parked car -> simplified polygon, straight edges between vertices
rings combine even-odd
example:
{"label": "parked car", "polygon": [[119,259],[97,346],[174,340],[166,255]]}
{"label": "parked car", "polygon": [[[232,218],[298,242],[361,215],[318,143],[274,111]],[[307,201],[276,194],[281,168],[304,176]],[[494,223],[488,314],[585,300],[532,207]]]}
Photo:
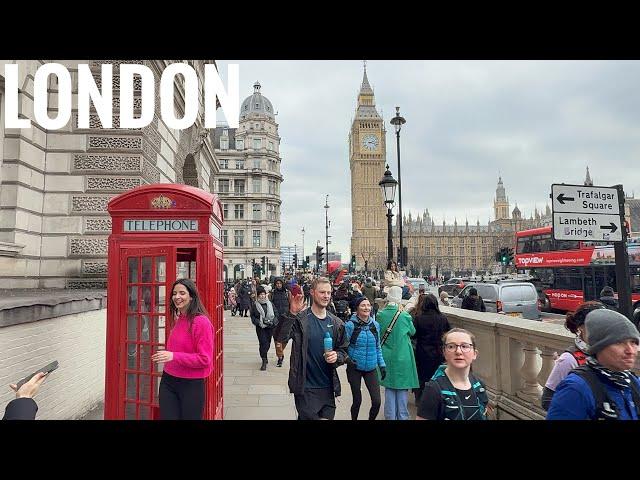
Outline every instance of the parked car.
{"label": "parked car", "polygon": [[441,292],[444,291],[450,296],[455,296],[459,294],[463,290],[465,286],[468,281],[468,278],[458,277],[453,277],[448,280],[442,285],[438,287],[438,294],[440,295]]}
{"label": "parked car", "polygon": [[503,281],[496,283],[469,283],[451,301],[452,306],[460,308],[463,300],[468,295],[471,288],[475,288],[484,301],[487,312],[502,313],[510,316],[521,317],[534,320],[541,320],[541,314],[538,299],[538,294],[534,285],[529,282],[507,281]]}
{"label": "parked car", "polygon": [[427,281],[422,278],[408,278],[407,281],[411,283],[416,293],[419,289],[420,285],[424,286],[425,290],[427,287]]}

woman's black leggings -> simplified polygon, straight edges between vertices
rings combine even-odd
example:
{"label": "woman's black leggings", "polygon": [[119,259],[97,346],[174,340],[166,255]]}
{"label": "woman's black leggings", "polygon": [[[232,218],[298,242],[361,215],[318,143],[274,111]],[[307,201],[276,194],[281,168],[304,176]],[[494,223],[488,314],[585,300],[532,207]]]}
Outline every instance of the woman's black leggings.
{"label": "woman's black leggings", "polygon": [[347,367],[347,378],[350,385],[353,399],[351,410],[351,416],[352,420],[357,420],[362,401],[361,384],[361,379],[364,378],[364,381],[371,398],[371,408],[369,414],[369,420],[375,420],[380,409],[381,403],[381,399],[380,388],[378,380],[377,373],[375,369],[367,372],[358,370],[353,366],[349,364]]}
{"label": "woman's black leggings", "polygon": [[205,401],[205,396],[204,379],[189,379],[176,377],[163,372],[160,384],[159,391],[160,420],[202,420]]}
{"label": "woman's black leggings", "polygon": [[273,327],[267,328],[262,328],[256,325],[256,333],[258,338],[259,344],[259,353],[261,358],[265,360],[267,359],[267,355],[271,345],[271,341],[273,333]]}

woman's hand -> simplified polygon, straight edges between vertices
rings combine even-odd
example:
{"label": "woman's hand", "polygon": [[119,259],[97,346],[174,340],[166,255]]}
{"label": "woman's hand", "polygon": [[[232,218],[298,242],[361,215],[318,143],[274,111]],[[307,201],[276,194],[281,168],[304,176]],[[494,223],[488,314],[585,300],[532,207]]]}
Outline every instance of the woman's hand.
{"label": "woman's hand", "polygon": [[16,394],[16,398],[33,398],[38,391],[41,385],[44,381],[48,373],[39,372],[27,382],[25,383],[18,389],[16,384],[11,384],[10,387]]}
{"label": "woman's hand", "polygon": [[295,315],[301,311],[305,308],[304,298],[304,294],[300,294],[296,295],[292,295],[290,302],[290,313],[294,315]]}
{"label": "woman's hand", "polygon": [[164,350],[156,353],[151,356],[151,360],[156,363],[164,363],[169,362],[173,360],[173,352],[172,352]]}

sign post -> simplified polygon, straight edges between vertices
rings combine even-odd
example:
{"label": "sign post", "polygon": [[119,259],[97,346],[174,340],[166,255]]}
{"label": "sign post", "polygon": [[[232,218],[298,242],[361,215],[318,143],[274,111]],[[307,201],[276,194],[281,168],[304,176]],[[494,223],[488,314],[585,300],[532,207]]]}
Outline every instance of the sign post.
{"label": "sign post", "polygon": [[618,293],[619,311],[628,318],[632,320],[630,274],[627,241],[624,214],[624,193],[622,184],[610,187],[558,184],[552,184],[553,226],[553,236],[554,240],[577,241],[614,242],[616,270],[616,288]]}

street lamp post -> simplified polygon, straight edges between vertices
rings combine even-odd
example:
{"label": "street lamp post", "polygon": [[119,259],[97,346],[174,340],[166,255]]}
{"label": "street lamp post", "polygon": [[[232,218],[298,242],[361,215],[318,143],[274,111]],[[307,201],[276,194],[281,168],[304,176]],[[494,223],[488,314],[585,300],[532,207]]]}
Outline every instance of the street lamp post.
{"label": "street lamp post", "polygon": [[302,235],[302,256],[303,262],[305,258],[304,247],[304,241],[305,229],[303,226],[301,231]]}
{"label": "street lamp post", "polygon": [[387,207],[388,245],[388,262],[393,259],[392,227],[392,219],[393,215],[391,210],[393,206],[395,194],[395,190],[398,183],[392,176],[392,175],[387,164],[385,174],[379,183],[379,186],[383,189],[384,203]]}
{"label": "street lamp post", "polygon": [[328,209],[330,208],[328,204],[328,195],[329,197],[328,193],[326,196],[326,200],[324,208],[325,208],[326,219],[325,220],[326,236],[325,240],[326,244],[326,272],[328,276],[329,249],[328,247],[329,241],[329,237],[328,230],[329,226],[328,215]]}
{"label": "street lamp post", "polygon": [[399,107],[396,105],[396,116],[391,119],[390,122],[394,126],[396,134],[397,140],[398,175],[397,186],[398,184],[399,204],[398,202],[399,209],[398,216],[399,238],[400,254],[398,260],[398,269],[399,271],[401,266],[404,267],[404,263],[403,236],[402,213],[401,190],[401,180],[400,147],[400,133],[402,126],[406,121],[399,113]]}

